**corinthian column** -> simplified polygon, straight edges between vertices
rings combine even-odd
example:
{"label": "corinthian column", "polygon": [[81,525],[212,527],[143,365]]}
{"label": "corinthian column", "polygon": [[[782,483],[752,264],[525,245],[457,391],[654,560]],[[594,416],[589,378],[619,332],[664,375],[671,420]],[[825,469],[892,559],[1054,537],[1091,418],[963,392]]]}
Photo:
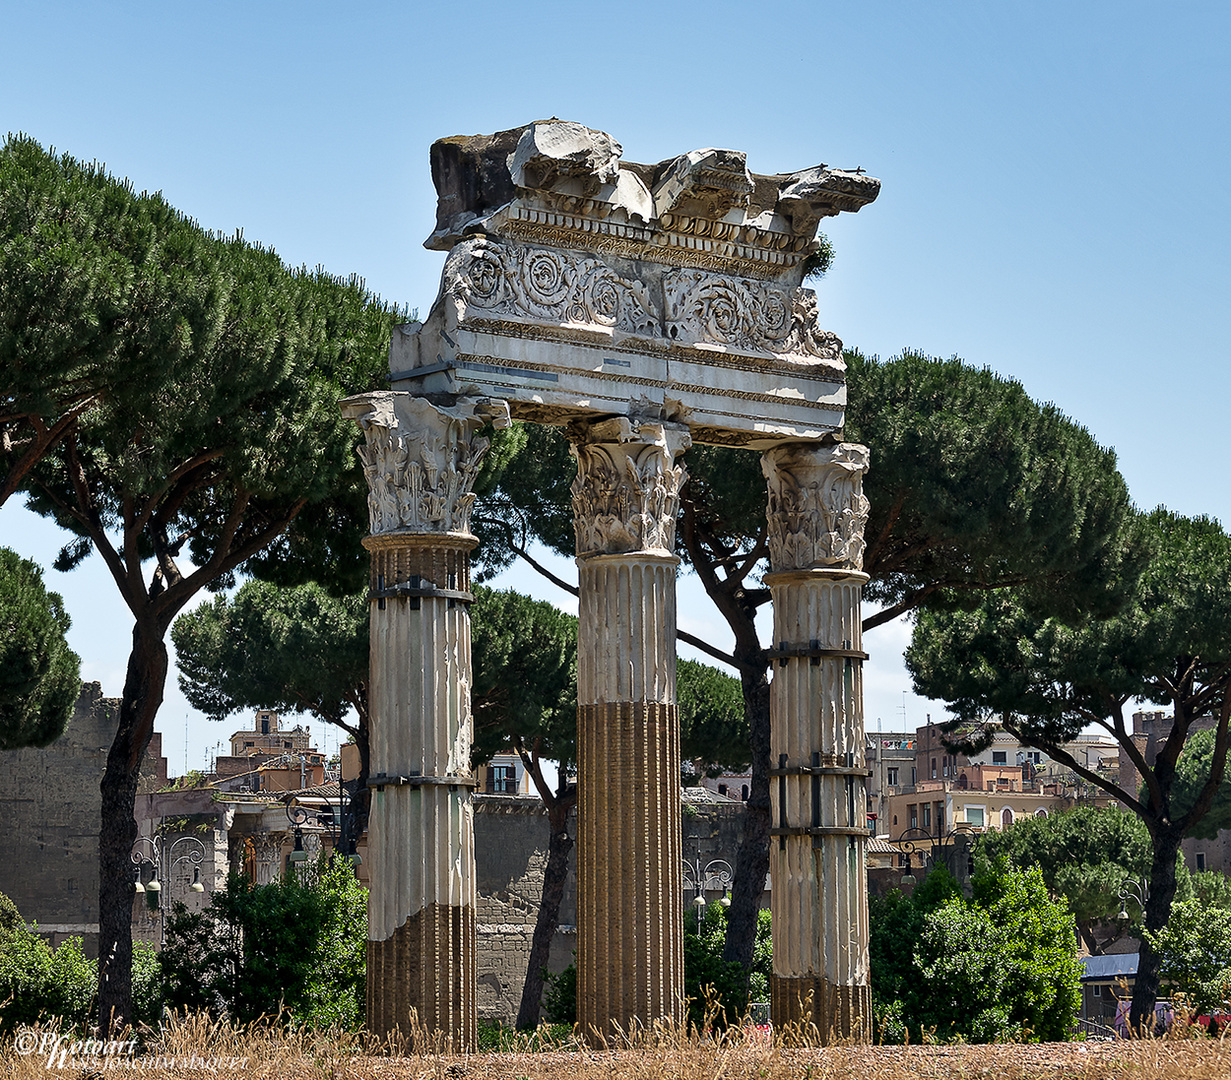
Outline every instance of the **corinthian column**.
{"label": "corinthian column", "polygon": [[570,429],[579,470],[573,489],[579,586],[578,699],[578,1019],[586,1036],[598,1041],[663,1019],[683,1019],[683,960],[679,734],[675,697],[675,517],[685,468],[676,461],[691,442],[683,429],[620,418]]}
{"label": "corinthian column", "polygon": [[369,819],[370,890],[367,965],[367,1026],[377,1037],[409,1038],[417,1024],[447,1037],[455,1049],[472,1049],[476,1035],[475,896],[471,747],[469,587],[469,553],[477,542],[469,530],[473,482],[489,441],[476,435],[486,423],[508,424],[506,404],[462,400],[449,409],[405,393],[380,392],[345,399],[341,410],[363,428],[367,444],[359,449],[369,486],[370,536],[363,542],[371,554],[370,785],[373,789]]}
{"label": "corinthian column", "polygon": [[867,836],[862,697],[861,589],[868,576],[861,572],[868,503],[862,492],[862,477],[868,466],[868,449],[854,444],[795,444],[780,445],[763,454],[762,465],[768,481],[768,533],[772,572],[764,579],[771,589],[774,615],[774,668],[771,689],[771,859],[773,933],[772,1022],[780,1030],[793,1023],[823,1040],[871,1037],[865,845]]}

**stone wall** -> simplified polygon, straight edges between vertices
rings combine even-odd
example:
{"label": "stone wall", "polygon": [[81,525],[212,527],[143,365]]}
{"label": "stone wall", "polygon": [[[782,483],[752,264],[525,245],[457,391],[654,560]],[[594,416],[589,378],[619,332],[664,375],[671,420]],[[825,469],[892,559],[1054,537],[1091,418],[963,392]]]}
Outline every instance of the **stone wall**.
{"label": "stone wall", "polygon": [[[540,899],[549,837],[546,810],[537,796],[476,795],[475,800],[475,842],[476,846],[478,1017],[513,1023],[519,1008]],[[575,945],[576,905],[575,858],[570,857],[570,867],[559,917],[560,927],[553,943],[548,970],[558,973],[572,962]],[[575,816],[570,819],[570,834],[575,827]]]}
{"label": "stone wall", "polygon": [[[0,751],[0,811],[5,825],[0,831],[0,892],[10,897],[27,923],[37,923],[40,931],[56,945],[70,936],[82,936],[87,955],[96,956],[98,925],[98,845],[101,800],[99,786],[114,732],[120,700],[103,697],[99,682],[85,683],[66,732],[49,747]],[[147,754],[142,783],[148,785],[167,779],[160,741],[153,741]]]}
{"label": "stone wall", "polygon": [[[475,836],[478,905],[477,928],[478,1017],[514,1023],[520,1003],[547,858],[548,820],[538,796],[477,795],[475,801]],[[743,818],[744,804],[709,796],[692,788],[685,796],[683,822],[683,852],[686,863],[700,862],[702,868],[717,858],[734,865]],[[576,941],[576,851],[574,847],[560,913],[560,927],[554,939],[548,969],[559,973],[572,962]],[[696,894],[685,889],[686,903]],[[711,890],[707,899],[718,899],[718,893]],[[570,822],[570,832],[575,826],[575,817]]]}

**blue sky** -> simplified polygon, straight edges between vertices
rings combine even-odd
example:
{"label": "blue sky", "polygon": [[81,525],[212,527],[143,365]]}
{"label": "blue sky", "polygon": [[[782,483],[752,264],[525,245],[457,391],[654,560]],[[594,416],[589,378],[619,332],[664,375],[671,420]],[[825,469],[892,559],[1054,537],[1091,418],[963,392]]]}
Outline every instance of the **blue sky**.
{"label": "blue sky", "polygon": [[[754,172],[782,172],[818,163],[864,168],[884,183],[879,201],[828,226],[838,257],[818,289],[821,325],[864,351],[888,356],[908,346],[963,359],[1018,379],[1115,447],[1137,504],[1230,519],[1224,418],[1229,385],[1226,316],[1231,288],[1231,4],[1201,3],[685,3],[466,5],[247,3],[111,5],[0,0],[5,56],[0,68],[0,123],[156,190],[211,229],[236,230],[275,249],[289,262],[360,274],[381,295],[427,312],[444,257],[421,248],[435,217],[427,147],[439,136],[493,131],[555,114],[611,133],[631,160],[656,161],[703,145],[743,149]],[[46,574],[68,603],[85,675],[120,693],[131,624],[95,557],[71,575]],[[868,634],[867,726],[920,723],[940,706],[915,698],[898,660],[910,628],[901,622]],[[171,680],[160,724],[174,771],[193,766],[231,729],[191,715]],[[0,514],[0,541],[49,565],[60,538],[13,501]],[[703,594],[682,584],[680,623],[729,644]]]}

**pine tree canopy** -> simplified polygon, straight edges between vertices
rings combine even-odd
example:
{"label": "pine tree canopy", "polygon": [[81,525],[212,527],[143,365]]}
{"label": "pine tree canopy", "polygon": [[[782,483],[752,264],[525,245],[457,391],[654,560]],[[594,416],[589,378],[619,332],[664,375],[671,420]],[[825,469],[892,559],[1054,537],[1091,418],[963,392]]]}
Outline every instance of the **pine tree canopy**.
{"label": "pine tree canopy", "polygon": [[0,750],[49,745],[65,731],[81,689],[78,657],[70,649],[64,637],[71,623],[58,594],[45,591],[40,568],[6,548],[0,548]]}

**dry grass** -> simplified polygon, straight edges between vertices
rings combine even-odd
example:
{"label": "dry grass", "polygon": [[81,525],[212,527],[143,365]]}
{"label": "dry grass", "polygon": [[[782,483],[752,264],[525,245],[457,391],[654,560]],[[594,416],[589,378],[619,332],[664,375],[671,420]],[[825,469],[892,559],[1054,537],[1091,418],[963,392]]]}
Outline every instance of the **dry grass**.
{"label": "dry grass", "polygon": [[[271,1024],[242,1029],[192,1016],[172,1023],[143,1047],[144,1055],[98,1069],[94,1063],[72,1058],[53,1072],[83,1080],[134,1074],[186,1078],[300,1078],[318,1080],[610,1080],[613,1076],[633,1080],[882,1080],[1037,1080],[1227,1080],[1231,1075],[1231,1041],[1175,1037],[1144,1041],[1036,1045],[788,1048],[738,1034],[715,1041],[666,1032],[650,1033],[605,1050],[583,1049],[570,1039],[536,1052],[474,1054],[436,1053],[388,1054],[358,1036],[286,1031]],[[21,1055],[10,1037],[0,1052],[0,1080],[35,1080],[49,1075],[45,1056]]]}

